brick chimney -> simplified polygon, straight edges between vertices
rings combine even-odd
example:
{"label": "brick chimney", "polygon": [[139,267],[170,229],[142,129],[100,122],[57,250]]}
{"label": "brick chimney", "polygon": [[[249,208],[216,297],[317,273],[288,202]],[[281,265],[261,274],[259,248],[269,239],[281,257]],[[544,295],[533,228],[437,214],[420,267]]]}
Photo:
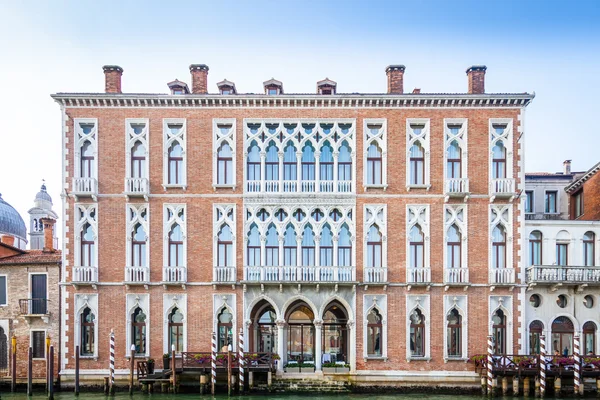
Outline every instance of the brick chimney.
{"label": "brick chimney", "polygon": [[105,93],[122,93],[121,86],[121,81],[123,70],[121,67],[114,65],[104,65],[103,69],[105,76]]}
{"label": "brick chimney", "polygon": [[391,65],[386,68],[387,82],[387,94],[403,94],[403,77],[405,69],[405,65]]}
{"label": "brick chimney", "polygon": [[571,161],[573,160],[565,160],[563,163],[563,171],[565,175],[570,175],[571,173]]}
{"label": "brick chimney", "polygon": [[42,222],[44,231],[44,243],[43,252],[55,252],[53,240],[54,240],[54,227],[56,220],[49,218],[41,218],[40,221]]}
{"label": "brick chimney", "polygon": [[481,94],[485,93],[485,74],[487,67],[483,65],[478,65],[469,67],[466,72],[468,79],[468,94]]}
{"label": "brick chimney", "polygon": [[208,94],[207,85],[207,79],[209,68],[206,64],[193,64],[189,66],[192,78],[192,94]]}
{"label": "brick chimney", "polygon": [[4,235],[0,238],[0,242],[10,246],[14,246],[14,243],[15,239],[13,236],[9,235]]}

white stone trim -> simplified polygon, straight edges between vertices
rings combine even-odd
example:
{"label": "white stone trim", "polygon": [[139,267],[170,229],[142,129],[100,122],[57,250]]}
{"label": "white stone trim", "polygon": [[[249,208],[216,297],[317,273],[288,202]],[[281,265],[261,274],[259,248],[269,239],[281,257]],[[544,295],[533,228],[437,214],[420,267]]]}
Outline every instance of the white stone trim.
{"label": "white stone trim", "polygon": [[[213,332],[215,332],[217,336],[217,344],[218,342],[218,315],[225,306],[232,315],[232,351],[236,351],[238,339],[237,341],[239,332],[237,326],[237,310],[236,293],[213,293]],[[217,349],[218,353],[221,349]]]}
{"label": "white stone trim", "polygon": [[[492,318],[496,310],[500,309],[504,312],[506,319],[506,336],[507,340],[506,349],[507,354],[513,354],[513,314],[512,293],[504,296],[497,296],[489,295],[489,306],[488,329],[489,335],[493,335],[493,325]],[[520,329],[528,329],[528,327],[523,327]]]}
{"label": "white stone trim", "polygon": [[[406,360],[410,362],[412,360],[431,360],[431,352],[430,347],[431,340],[430,327],[431,323],[430,302],[430,295],[426,294],[419,294],[415,295],[406,295],[406,312],[405,316],[406,324]],[[415,357],[411,356],[410,341],[410,327],[411,325],[410,316],[418,307],[425,318],[425,355],[422,357]]]}
{"label": "white stone trim", "polygon": [[150,323],[151,317],[150,313],[149,294],[139,293],[130,293],[126,295],[126,342],[124,345],[126,357],[129,357],[131,352],[132,339],[132,321],[131,317],[136,308],[139,306],[146,316],[146,334],[145,353],[141,354],[136,354],[136,356],[142,356],[149,357],[150,353],[150,340],[151,336]]}
{"label": "white stone trim", "polygon": [[[387,149],[387,138],[388,134],[387,129],[387,119],[383,118],[373,119],[363,119],[364,140],[363,161],[363,187],[365,188],[381,188],[379,187],[387,188],[387,158],[388,154]],[[372,143],[380,148],[382,156],[381,182],[378,184],[368,184],[367,160],[368,156],[368,149]],[[376,134],[373,134],[368,127],[370,125],[381,125],[381,127]]]}
{"label": "white stone trim", "polygon": [[[490,139],[489,146],[489,180],[492,181],[493,177],[493,147],[500,141],[502,142],[506,150],[506,179],[514,179],[515,177],[513,173],[513,118],[489,118],[489,135]],[[502,134],[498,135],[492,126],[497,124],[502,125],[506,125],[506,128]]]}
{"label": "white stone trim", "polygon": [[[444,295],[444,312],[442,320],[443,332],[443,343],[444,361],[460,359],[463,360],[468,360],[468,345],[469,341],[468,328],[469,324],[468,315],[468,295]],[[450,357],[448,354],[448,337],[447,333],[448,325],[447,317],[450,312],[455,307],[462,319],[461,324],[461,357]]]}
{"label": "white stone trim", "polygon": [[[132,151],[134,145],[138,141],[146,148],[145,158],[145,169],[142,178],[149,179],[150,150],[149,149],[150,137],[149,139],[150,130],[149,119],[145,118],[126,118],[125,123],[126,141],[125,145],[126,165],[126,177],[132,177],[131,163]],[[131,125],[145,125],[142,131],[139,135],[134,132]]]}
{"label": "white stone trim", "polygon": [[75,354],[76,346],[80,346],[81,342],[81,315],[84,309],[88,306],[95,317],[94,324],[94,351],[92,356],[79,356],[82,358],[98,358],[98,349],[99,341],[98,337],[99,329],[99,321],[100,321],[98,313],[99,308],[98,305],[98,294],[91,294],[75,293],[74,298],[74,309],[75,313],[74,317],[74,337],[73,354]]}
{"label": "white stone trim", "polygon": [[[91,178],[98,179],[98,164],[99,160],[98,153],[98,122],[97,118],[74,118],[74,166],[73,164],[74,171],[74,177],[77,178],[81,177],[81,151],[82,147],[86,141],[90,142],[94,157],[94,161],[92,165]],[[81,128],[82,123],[86,125],[90,124],[94,125],[94,127],[89,134],[85,134]]]}
{"label": "white stone trim", "polygon": [[[172,204],[165,203],[163,206],[163,267],[169,266],[169,233],[172,227],[177,223],[180,227],[182,232],[183,242],[183,265],[179,265],[187,269],[187,223],[186,225],[187,217],[187,204]],[[169,213],[172,213],[171,217],[169,217]],[[182,212],[181,216],[178,215]]]}
{"label": "white stone trim", "polygon": [[183,351],[187,352],[187,328],[188,324],[187,301],[187,294],[175,293],[163,293],[163,354],[171,353],[171,349],[169,347],[169,314],[173,311],[173,307],[177,307],[183,315]]}
{"label": "white stone trim", "polygon": [[[448,148],[452,142],[456,140],[461,152],[461,178],[468,179],[468,118],[444,118],[444,166],[443,164],[444,171],[444,180],[448,179],[447,169],[448,153]],[[451,135],[449,125],[462,125],[457,135]]]}
{"label": "white stone trim", "polygon": [[468,260],[468,212],[467,205],[453,204],[451,205],[445,205],[443,210],[444,228],[444,269],[449,268],[449,262],[446,249],[448,238],[448,230],[452,225],[456,225],[460,232],[462,241],[461,244],[461,268],[468,268],[469,265]]}
{"label": "white stone trim", "polygon": [[[424,188],[429,189],[430,185],[430,118],[406,118],[406,187],[408,191],[412,188]],[[410,164],[410,149],[417,141],[423,149],[424,155],[424,159],[423,184],[412,184],[410,178],[411,173]],[[425,125],[420,135],[415,134],[411,126],[413,125]]]}
{"label": "white stone trim", "polygon": [[236,223],[237,205],[233,203],[229,204],[214,203],[213,206],[213,269],[218,265],[218,236],[220,231],[223,226],[227,226],[231,229],[232,235],[232,259],[229,263],[228,267],[237,267],[237,259],[236,252],[237,246],[236,242],[237,236],[237,228]]}
{"label": "white stone trim", "polygon": [[[143,267],[148,268],[148,277],[149,279],[150,267],[150,242],[149,238],[150,226],[150,218],[149,214],[150,210],[149,204],[145,203],[126,203],[126,236],[125,240],[126,248],[126,255],[125,266],[133,266],[132,259],[132,234],[137,223],[140,223],[146,234],[145,236],[146,246],[146,263]],[[145,216],[141,215],[145,212]]]}
{"label": "white stone trim", "polygon": [[[187,122],[185,118],[163,118],[163,186],[165,190],[168,188],[181,188],[186,189],[187,185],[187,149],[186,145],[187,141]],[[168,167],[168,156],[169,148],[173,142],[178,142],[182,149],[183,161],[182,182],[178,184],[169,184]],[[169,128],[170,124],[181,124],[182,128],[180,132],[176,134],[172,134]]]}
{"label": "white stone trim", "polygon": [[[363,265],[365,269],[368,264],[368,257],[367,246],[369,230],[374,225],[378,226],[381,237],[382,243],[381,266],[384,270],[388,268],[387,255],[387,204],[365,204],[363,210],[364,217],[363,234]],[[367,281],[366,273],[365,271],[364,281]]]}
{"label": "white stone trim", "polygon": [[406,224],[405,228],[406,236],[406,253],[407,279],[408,282],[408,268],[410,268],[410,231],[412,227],[418,224],[421,228],[424,238],[424,245],[423,268],[430,268],[430,204],[423,205],[407,204],[406,207]]}
{"label": "white stone trim", "polygon": [[93,257],[91,266],[99,269],[98,258],[99,241],[98,234],[98,204],[94,203],[75,203],[74,208],[74,230],[75,234],[74,253],[74,266],[79,267],[81,266],[81,248],[82,230],[85,224],[89,223],[94,233],[95,251]]}
{"label": "white stone trim", "polygon": [[499,225],[503,226],[506,233],[506,252],[505,269],[514,269],[513,258],[513,204],[507,204],[501,205],[490,204],[489,224],[488,243],[488,260],[489,270],[492,271],[493,267],[493,247],[492,245],[493,241],[492,234],[495,227]]}
{"label": "white stone trim", "polygon": [[[224,119],[220,118],[215,118],[212,125],[213,129],[213,188],[222,187],[230,187],[235,189],[237,181],[237,174],[236,149],[237,145],[236,138],[236,118],[228,118]],[[227,143],[230,147],[232,151],[232,183],[218,183],[218,168],[217,161],[219,148],[223,143]],[[221,131],[219,127],[223,125],[232,125],[228,133],[224,134]]]}
{"label": "white stone trim", "polygon": [[[387,295],[365,295],[363,297],[363,357],[366,361],[371,358],[378,359],[380,358],[387,359],[388,355],[387,354],[387,324],[388,318]],[[368,322],[367,315],[375,308],[378,310],[382,318],[382,336],[380,345],[381,347],[381,356],[369,356],[368,353],[367,343],[368,327]]]}

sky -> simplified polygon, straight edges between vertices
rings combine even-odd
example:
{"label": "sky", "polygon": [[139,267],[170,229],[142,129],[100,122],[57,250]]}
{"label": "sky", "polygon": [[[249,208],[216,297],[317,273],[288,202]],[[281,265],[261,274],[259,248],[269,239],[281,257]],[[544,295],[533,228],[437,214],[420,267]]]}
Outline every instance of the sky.
{"label": "sky", "polygon": [[563,160],[573,159],[572,170],[585,171],[599,161],[600,131],[598,122],[600,83],[600,0],[580,1],[505,0],[445,1],[340,1],[315,0],[243,1],[54,1],[0,0],[0,188],[3,198],[15,207],[28,224],[28,211],[44,178],[60,216],[61,144],[61,111],[49,94],[60,92],[103,92],[105,83],[101,66],[113,63],[124,68],[123,92],[168,93],[166,83],[177,78],[190,84],[189,64],[202,63],[209,65],[209,91],[217,92],[216,82],[225,78],[235,82],[238,92],[262,93],[262,82],[273,77],[283,82],[286,93],[313,93],[317,81],[327,77],[338,82],[338,92],[382,93],[386,91],[385,66],[392,64],[405,64],[405,92],[419,87],[424,92],[467,92],[466,69],[472,65],[487,65],[486,92],[535,92],[536,97],[526,111],[526,171],[561,171]]}

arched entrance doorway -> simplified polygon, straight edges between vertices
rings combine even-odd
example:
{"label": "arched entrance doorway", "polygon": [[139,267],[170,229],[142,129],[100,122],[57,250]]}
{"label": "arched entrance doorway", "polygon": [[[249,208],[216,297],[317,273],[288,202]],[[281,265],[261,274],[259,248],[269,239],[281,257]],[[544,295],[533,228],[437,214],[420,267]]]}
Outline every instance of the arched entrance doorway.
{"label": "arched entrance doorway", "polygon": [[276,322],[277,316],[274,308],[267,300],[261,300],[253,309],[251,315],[252,325],[250,343],[250,349],[254,352],[277,353],[277,347],[278,339]]}
{"label": "arched entrance doorway", "polygon": [[286,320],[288,324],[287,341],[287,361],[294,360],[300,363],[309,361],[313,362],[315,358],[315,341],[314,314],[310,307],[306,303],[301,301],[297,301],[290,306],[286,316]]}
{"label": "arched entrance doorway", "polygon": [[573,342],[574,326],[572,321],[568,317],[562,316],[555,319],[552,324],[552,351],[553,353],[557,352],[562,355],[568,355],[572,354],[573,346]]}
{"label": "arched entrance doorway", "polygon": [[322,343],[323,363],[330,362],[335,362],[342,361],[348,364],[348,329],[347,325],[348,319],[347,313],[344,307],[339,302],[335,301],[328,305],[323,316]]}

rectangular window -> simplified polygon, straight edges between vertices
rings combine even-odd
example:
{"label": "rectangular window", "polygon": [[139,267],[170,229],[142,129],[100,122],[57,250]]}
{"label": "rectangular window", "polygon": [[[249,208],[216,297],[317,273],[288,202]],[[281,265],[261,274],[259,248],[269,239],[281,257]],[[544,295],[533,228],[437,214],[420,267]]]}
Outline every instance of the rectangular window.
{"label": "rectangular window", "polygon": [[168,186],[177,186],[186,187],[186,123],[185,119],[165,119],[163,127],[164,149],[164,184]]}
{"label": "rectangular window", "polygon": [[46,335],[45,331],[31,331],[31,337],[32,357],[35,359],[41,359],[45,358],[45,339]]}
{"label": "rectangular window", "polygon": [[6,305],[7,303],[7,277],[5,276],[0,276],[0,305]]}
{"label": "rectangular window", "polygon": [[583,195],[583,191],[580,191],[573,196],[574,204],[574,214],[575,218],[577,218],[584,214]]}
{"label": "rectangular window", "polygon": [[219,186],[235,186],[235,157],[236,119],[214,119],[213,124],[213,184]]}
{"label": "rectangular window", "polygon": [[31,294],[30,292],[31,305],[30,314],[47,314],[47,274],[32,274],[31,277]]}
{"label": "rectangular window", "polygon": [[429,153],[430,149],[430,121],[427,119],[407,119],[406,126],[407,137],[406,138],[407,163],[406,182],[408,191],[411,186],[422,187],[429,187],[430,181],[429,173],[430,157]]}
{"label": "rectangular window", "polygon": [[556,191],[546,191],[545,196],[545,213],[557,213],[557,202],[558,192]]}
{"label": "rectangular window", "polygon": [[534,192],[532,191],[526,191],[525,208],[525,213],[533,213],[534,211]]}
{"label": "rectangular window", "polygon": [[568,265],[568,244],[566,243],[557,243],[556,246],[556,261],[557,265],[564,266]]}

